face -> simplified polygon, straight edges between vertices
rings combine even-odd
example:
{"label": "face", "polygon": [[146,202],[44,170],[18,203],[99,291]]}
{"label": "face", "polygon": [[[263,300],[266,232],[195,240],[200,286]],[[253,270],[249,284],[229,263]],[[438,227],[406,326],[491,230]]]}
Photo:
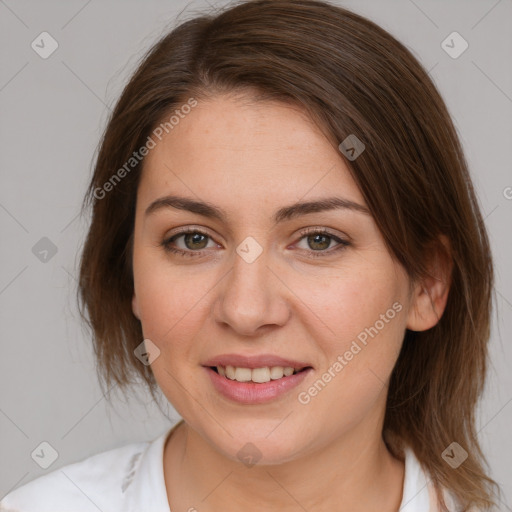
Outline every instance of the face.
{"label": "face", "polygon": [[[250,442],[258,448],[262,463],[277,464],[310,453],[342,439],[366,432],[379,436],[386,398],[386,384],[401,346],[410,308],[409,281],[403,269],[393,260],[343,159],[311,121],[298,108],[279,103],[251,103],[241,97],[221,96],[197,104],[147,155],[138,191],[133,254],[134,282],[133,313],[141,320],[144,334],[161,352],[151,366],[160,388],[188,425],[222,455],[236,461],[240,449]],[[323,201],[336,197],[336,208],[303,207],[289,208],[295,204]],[[171,201],[168,195],[208,205],[190,210],[190,203]],[[296,373],[288,375],[277,367],[294,367]]]}

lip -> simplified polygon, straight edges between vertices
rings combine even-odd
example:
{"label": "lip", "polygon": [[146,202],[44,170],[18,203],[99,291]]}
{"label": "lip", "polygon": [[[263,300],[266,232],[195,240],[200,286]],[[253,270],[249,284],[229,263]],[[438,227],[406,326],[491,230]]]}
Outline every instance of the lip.
{"label": "lip", "polygon": [[306,362],[289,359],[270,354],[262,354],[253,356],[238,354],[223,354],[210,359],[202,365],[206,367],[217,366],[223,366],[225,367],[229,365],[233,366],[253,369],[257,368],[278,366],[287,367],[292,367],[296,369],[301,369],[307,367],[312,367],[312,365]]}
{"label": "lip", "polygon": [[232,380],[220,375],[210,367],[206,366],[204,368],[208,374],[215,389],[222,395],[227,398],[240,404],[251,405],[266,403],[278,399],[300,384],[313,369],[310,367],[292,375],[264,383],[240,382]]}

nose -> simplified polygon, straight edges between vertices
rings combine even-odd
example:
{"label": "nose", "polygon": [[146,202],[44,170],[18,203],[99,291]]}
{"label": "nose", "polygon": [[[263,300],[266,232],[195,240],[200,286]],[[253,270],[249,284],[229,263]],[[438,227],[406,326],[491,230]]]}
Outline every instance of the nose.
{"label": "nose", "polygon": [[273,327],[285,325],[291,314],[289,299],[290,291],[279,277],[279,270],[273,268],[267,253],[264,251],[255,261],[249,262],[235,254],[233,267],[217,288],[217,294],[213,308],[213,314],[216,321],[232,328],[237,334],[245,336],[253,336]]}

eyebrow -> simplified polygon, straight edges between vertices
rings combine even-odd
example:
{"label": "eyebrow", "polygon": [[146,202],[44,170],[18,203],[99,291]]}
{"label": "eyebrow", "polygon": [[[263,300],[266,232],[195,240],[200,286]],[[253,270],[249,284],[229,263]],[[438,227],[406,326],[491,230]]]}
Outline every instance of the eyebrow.
{"label": "eyebrow", "polygon": [[[368,208],[353,201],[338,197],[330,197],[317,200],[296,203],[288,206],[283,207],[276,211],[274,218],[276,224],[283,221],[288,220],[307,214],[339,209],[345,209],[354,211],[368,215],[370,215]],[[145,211],[145,217],[160,210],[171,208],[188,211],[205,217],[219,220],[224,222],[228,216],[224,210],[216,206],[206,202],[199,201],[189,198],[171,195],[160,198],[152,202]]]}

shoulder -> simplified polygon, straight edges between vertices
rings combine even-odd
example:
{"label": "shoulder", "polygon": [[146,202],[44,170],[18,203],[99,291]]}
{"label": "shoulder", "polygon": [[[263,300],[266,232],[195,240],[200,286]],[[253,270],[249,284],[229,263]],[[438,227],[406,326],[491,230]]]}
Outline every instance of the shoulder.
{"label": "shoulder", "polygon": [[139,459],[150,443],[146,442],[139,442],[130,444],[94,455],[79,462],[70,464],[37,478],[7,494],[0,502],[0,512],[7,512],[76,512],[107,510],[112,511],[121,503],[124,497],[124,488],[128,485],[130,477]]}

